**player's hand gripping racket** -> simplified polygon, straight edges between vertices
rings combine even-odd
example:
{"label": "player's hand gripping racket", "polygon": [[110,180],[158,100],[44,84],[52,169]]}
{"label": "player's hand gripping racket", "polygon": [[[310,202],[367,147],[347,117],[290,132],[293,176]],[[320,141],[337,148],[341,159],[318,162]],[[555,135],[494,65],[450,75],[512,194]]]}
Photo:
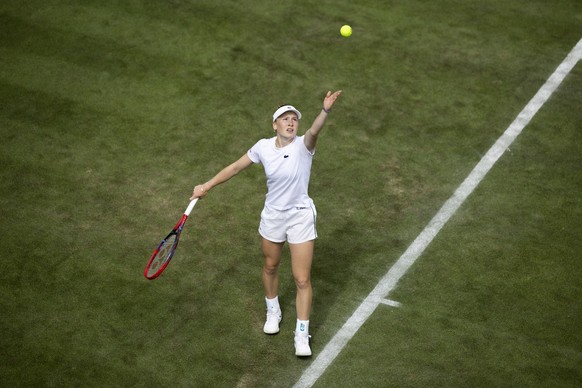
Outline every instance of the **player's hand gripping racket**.
{"label": "player's hand gripping racket", "polygon": [[179,239],[183,228],[188,218],[190,213],[198,200],[198,198],[194,198],[190,203],[181,218],[171,231],[161,242],[152,254],[144,270],[144,276],[148,279],[154,279],[162,273],[168,265],[172,258],[178,245]]}

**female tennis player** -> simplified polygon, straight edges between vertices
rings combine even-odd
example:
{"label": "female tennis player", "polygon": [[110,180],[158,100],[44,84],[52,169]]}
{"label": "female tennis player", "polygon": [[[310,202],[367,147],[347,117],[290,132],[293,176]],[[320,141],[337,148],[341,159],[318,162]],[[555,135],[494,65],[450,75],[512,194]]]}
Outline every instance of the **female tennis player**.
{"label": "female tennis player", "polygon": [[262,279],[266,297],[267,315],[263,330],[268,334],[278,333],[282,315],[278,299],[278,271],[284,243],[287,242],[290,250],[292,271],[296,287],[296,308],[297,318],[294,343],[297,356],[311,356],[312,352],[309,345],[309,320],[312,304],[312,289],[310,275],[316,236],[316,210],[313,202],[308,193],[311,167],[318,137],[337,98],[341,95],[341,91],[332,92],[328,91],[323,101],[323,108],[303,136],[298,135],[299,124],[301,117],[301,112],[291,105],[283,105],[274,112],[272,124],[275,136],[258,142],[238,160],[223,169],[206,183],[195,186],[191,199],[204,197],[214,187],[227,181],[253,164],[263,164],[267,180],[267,193],[264,207],[261,213],[259,232],[262,237],[262,249],[264,260]]}

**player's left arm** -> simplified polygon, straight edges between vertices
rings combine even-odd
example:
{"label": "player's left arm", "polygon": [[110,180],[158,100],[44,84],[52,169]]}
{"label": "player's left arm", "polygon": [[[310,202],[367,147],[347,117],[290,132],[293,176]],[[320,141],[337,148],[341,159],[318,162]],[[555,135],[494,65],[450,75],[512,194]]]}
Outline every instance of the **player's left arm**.
{"label": "player's left arm", "polygon": [[333,93],[330,91],[328,91],[324,99],[323,103],[323,107],[321,111],[316,118],[309,129],[305,132],[304,142],[308,150],[312,151],[315,149],[317,141],[319,134],[323,127],[327,118],[328,114],[331,110],[337,98],[341,95],[342,91],[340,90]]}

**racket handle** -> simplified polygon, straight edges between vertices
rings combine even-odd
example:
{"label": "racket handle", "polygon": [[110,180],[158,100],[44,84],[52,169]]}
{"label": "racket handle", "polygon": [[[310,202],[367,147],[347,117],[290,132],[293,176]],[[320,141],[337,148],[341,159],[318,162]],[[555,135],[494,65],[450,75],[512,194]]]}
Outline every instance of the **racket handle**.
{"label": "racket handle", "polygon": [[189,204],[187,208],[184,213],[187,216],[189,216],[190,213],[194,207],[199,198],[194,198]]}

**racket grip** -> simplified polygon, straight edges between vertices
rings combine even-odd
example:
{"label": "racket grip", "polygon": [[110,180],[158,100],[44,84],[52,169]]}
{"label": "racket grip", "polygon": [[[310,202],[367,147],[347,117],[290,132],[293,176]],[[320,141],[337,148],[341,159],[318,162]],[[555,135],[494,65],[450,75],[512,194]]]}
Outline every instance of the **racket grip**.
{"label": "racket grip", "polygon": [[189,216],[190,213],[194,207],[199,198],[194,198],[189,204],[187,208],[184,213],[187,216]]}

